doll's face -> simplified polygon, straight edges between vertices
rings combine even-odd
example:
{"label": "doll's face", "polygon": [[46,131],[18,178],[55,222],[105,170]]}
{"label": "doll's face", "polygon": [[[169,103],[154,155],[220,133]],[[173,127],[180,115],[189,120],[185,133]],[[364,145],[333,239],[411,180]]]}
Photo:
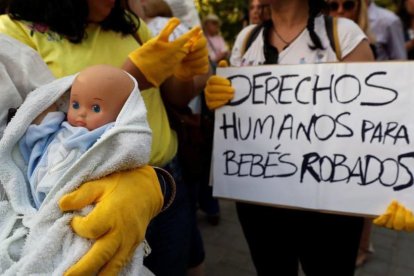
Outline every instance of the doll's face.
{"label": "doll's face", "polygon": [[130,77],[120,69],[104,65],[100,65],[87,68],[78,74],[72,86],[71,91],[69,107],[67,117],[68,122],[73,126],[84,127],[89,130],[93,130],[111,122],[114,122],[134,87],[134,83]]}

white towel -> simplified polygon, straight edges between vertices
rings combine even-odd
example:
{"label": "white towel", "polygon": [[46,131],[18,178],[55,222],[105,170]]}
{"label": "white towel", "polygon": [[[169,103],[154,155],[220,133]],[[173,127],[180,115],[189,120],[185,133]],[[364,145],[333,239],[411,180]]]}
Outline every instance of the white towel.
{"label": "white towel", "polygon": [[24,99],[30,91],[55,79],[50,71],[39,55],[33,49],[22,43],[4,34],[0,34],[0,137],[1,137],[6,124],[7,113],[9,108],[16,108],[21,105]]}
{"label": "white towel", "polygon": [[[134,168],[146,164],[149,160],[151,144],[151,131],[146,120],[146,109],[135,81],[135,87],[120,113],[113,128],[109,130],[75,163],[66,172],[47,196],[38,210],[34,209],[30,202],[26,173],[26,166],[18,148],[18,142],[34,118],[53,103],[58,102],[60,107],[63,111],[67,110],[68,90],[76,76],[70,76],[52,82],[37,89],[29,94],[5,130],[0,145],[0,275],[60,275],[84,255],[91,246],[91,242],[76,235],[72,231],[69,224],[73,213],[62,214],[58,207],[58,200],[64,195],[78,187],[86,181],[100,178],[116,171]],[[146,274],[151,273],[141,265],[145,247],[144,243],[139,246],[131,263],[124,269],[123,274],[128,275]]]}

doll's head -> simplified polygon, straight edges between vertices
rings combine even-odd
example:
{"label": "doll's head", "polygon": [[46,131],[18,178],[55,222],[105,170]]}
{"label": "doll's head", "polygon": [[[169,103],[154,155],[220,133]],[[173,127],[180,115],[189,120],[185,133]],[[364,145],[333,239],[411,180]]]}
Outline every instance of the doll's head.
{"label": "doll's head", "polygon": [[93,130],[108,123],[116,121],[116,119],[134,87],[134,81],[123,70],[107,65],[97,65],[88,68],[80,72],[74,81],[71,88],[69,105],[67,117],[68,122],[73,126],[79,126],[87,128],[89,130]]}

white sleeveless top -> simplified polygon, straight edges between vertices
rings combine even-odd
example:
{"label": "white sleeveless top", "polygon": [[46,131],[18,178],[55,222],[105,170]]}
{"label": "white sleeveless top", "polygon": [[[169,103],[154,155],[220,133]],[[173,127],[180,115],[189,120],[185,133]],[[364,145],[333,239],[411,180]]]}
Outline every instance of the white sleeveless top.
{"label": "white sleeveless top", "polygon": [[[308,47],[313,44],[308,31],[306,28],[299,35],[289,46],[279,53],[278,64],[306,64],[332,62],[338,61],[335,53],[330,44],[323,15],[315,18],[315,31],[321,40],[324,50],[319,49],[313,50]],[[232,66],[252,66],[264,64],[265,59],[263,51],[263,27],[262,29],[247,51],[243,54],[245,44],[248,36],[256,25],[249,25],[240,32],[237,37],[234,45],[232,51],[230,62]],[[337,25],[338,31],[339,43],[341,48],[342,58],[351,53],[362,40],[366,39],[365,35],[358,25],[352,21],[344,18],[338,18]]]}

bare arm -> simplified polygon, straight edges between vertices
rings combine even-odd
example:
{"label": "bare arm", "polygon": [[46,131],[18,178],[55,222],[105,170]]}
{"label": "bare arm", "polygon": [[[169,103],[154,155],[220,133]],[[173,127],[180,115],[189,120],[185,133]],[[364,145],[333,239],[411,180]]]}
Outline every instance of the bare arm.
{"label": "bare arm", "polygon": [[342,62],[349,62],[368,61],[375,61],[374,56],[370,47],[369,44],[368,40],[364,39],[366,40],[363,40],[357,45],[353,51],[343,58]]}
{"label": "bare arm", "polygon": [[[171,77],[164,82],[161,86],[161,90],[163,94],[164,99],[173,105],[178,107],[182,107],[186,106],[189,102],[203,90],[209,77],[212,75],[212,71],[211,66],[207,74],[195,76],[193,80],[187,81],[183,81],[178,79],[174,77]],[[128,59],[127,59],[121,68],[133,76],[137,80],[140,90],[145,90],[154,87],[145,77],[139,69]]]}
{"label": "bare arm", "polygon": [[154,86],[146,79],[146,78],[143,74],[129,58],[128,57],[121,68],[130,74],[137,80],[140,91],[142,91],[150,88]]}
{"label": "bare arm", "polygon": [[206,83],[208,79],[212,74],[211,66],[207,74],[195,76],[192,80],[188,81],[182,81],[174,77],[169,78],[161,87],[161,91],[163,95],[163,99],[172,105],[178,107],[184,107],[205,88]]}
{"label": "bare arm", "polygon": [[407,52],[411,51],[414,47],[414,39],[412,39],[408,41],[405,43],[405,48]]}

